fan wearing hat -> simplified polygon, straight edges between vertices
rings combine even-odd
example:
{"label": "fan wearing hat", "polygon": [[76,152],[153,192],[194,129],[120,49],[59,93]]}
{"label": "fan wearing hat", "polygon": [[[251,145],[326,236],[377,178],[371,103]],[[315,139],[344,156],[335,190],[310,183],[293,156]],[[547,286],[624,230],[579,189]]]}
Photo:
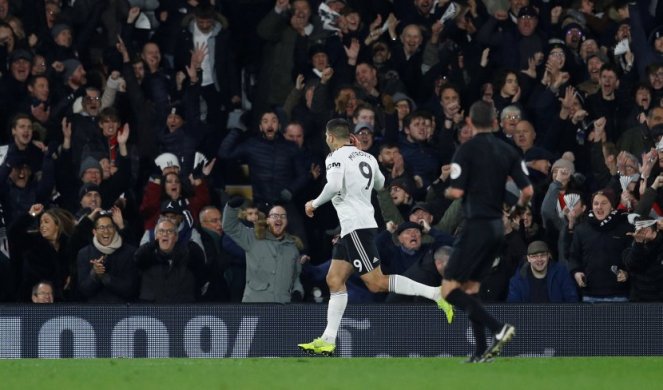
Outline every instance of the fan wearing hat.
{"label": "fan wearing hat", "polygon": [[402,176],[392,180],[390,184],[378,192],[378,200],[382,217],[384,221],[393,221],[397,223],[407,219],[410,211],[414,203],[413,193],[414,189],[414,182],[406,176]]}
{"label": "fan wearing hat", "polygon": [[[12,52],[9,56],[8,60],[9,66],[9,72],[12,78],[16,81],[20,83],[25,83],[30,75],[32,65],[32,61],[33,55],[28,51],[24,49],[17,49]],[[11,95],[13,101],[17,96],[15,95]]]}
{"label": "fan wearing hat", "polygon": [[4,214],[6,226],[8,226],[17,218],[24,214],[29,210],[31,205],[38,203],[47,203],[50,198],[51,192],[55,184],[53,168],[53,162],[50,156],[45,157],[41,177],[35,176],[30,161],[24,153],[13,151],[8,153],[3,164],[0,167],[0,177],[2,177],[2,184],[0,187],[0,200],[4,208]]}
{"label": "fan wearing hat", "polygon": [[[433,250],[443,245],[449,245],[454,241],[452,237],[438,231],[430,226],[409,221],[404,221],[396,227],[392,224],[377,236],[376,241],[382,262],[381,266],[383,271],[389,274],[396,274],[403,275],[412,267],[416,264],[425,261],[425,257],[431,255]],[[422,238],[424,233],[434,236],[434,240],[424,244]],[[428,261],[433,260],[429,256]],[[441,282],[438,278],[437,283]]]}
{"label": "fan wearing hat", "polygon": [[547,233],[548,237],[557,237],[558,244],[557,248],[553,248],[557,254],[558,261],[567,264],[568,260],[566,253],[572,237],[568,233],[573,231],[576,225],[583,222],[586,208],[586,201],[577,189],[570,191],[570,186],[572,178],[575,172],[574,164],[569,160],[563,158],[556,161],[553,165],[551,172],[553,180],[549,186],[542,202],[541,207],[542,224]]}
{"label": "fan wearing hat", "polygon": [[87,214],[96,209],[101,207],[101,203],[102,205],[100,190],[98,185],[93,183],[86,183],[81,186],[78,195],[79,195],[80,209],[77,215],[80,216],[84,214]]}
{"label": "fan wearing hat", "polygon": [[527,261],[510,280],[507,301],[517,303],[568,303],[579,302],[576,288],[565,266],[558,262],[552,261],[550,250],[544,241],[534,241],[527,247]]}

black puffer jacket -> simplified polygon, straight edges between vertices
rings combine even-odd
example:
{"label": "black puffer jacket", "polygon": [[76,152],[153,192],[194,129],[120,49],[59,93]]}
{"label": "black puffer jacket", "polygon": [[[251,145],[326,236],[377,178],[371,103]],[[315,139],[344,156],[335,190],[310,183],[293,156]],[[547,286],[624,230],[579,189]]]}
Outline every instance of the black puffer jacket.
{"label": "black puffer jacket", "polygon": [[200,282],[204,273],[204,254],[198,245],[192,242],[184,244],[178,244],[172,252],[167,254],[159,251],[155,240],[141,246],[136,252],[134,258],[140,274],[141,283],[139,297],[139,301],[157,303],[193,303],[200,294]]}
{"label": "black puffer jacket", "polygon": [[303,163],[302,156],[295,144],[284,139],[279,135],[273,140],[267,140],[260,135],[250,138],[239,144],[240,131],[234,130],[224,139],[217,156],[223,159],[240,159],[249,165],[254,202],[259,203],[264,202],[272,204],[277,201],[289,201],[288,197],[283,195],[283,190],[287,190],[291,196],[299,192],[306,184],[308,179],[307,170]]}

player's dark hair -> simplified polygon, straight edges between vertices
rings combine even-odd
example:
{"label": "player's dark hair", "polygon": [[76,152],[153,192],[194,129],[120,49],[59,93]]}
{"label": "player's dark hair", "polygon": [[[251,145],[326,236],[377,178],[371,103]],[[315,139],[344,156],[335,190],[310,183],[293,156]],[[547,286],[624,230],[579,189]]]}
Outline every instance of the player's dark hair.
{"label": "player's dark hair", "polygon": [[332,135],[336,138],[345,139],[349,138],[350,132],[350,126],[347,120],[339,118],[337,119],[333,119],[328,122],[326,126],[326,131]]}
{"label": "player's dark hair", "polygon": [[479,129],[491,129],[496,118],[496,114],[494,108],[488,103],[484,101],[480,100],[472,104],[469,114],[473,125]]}

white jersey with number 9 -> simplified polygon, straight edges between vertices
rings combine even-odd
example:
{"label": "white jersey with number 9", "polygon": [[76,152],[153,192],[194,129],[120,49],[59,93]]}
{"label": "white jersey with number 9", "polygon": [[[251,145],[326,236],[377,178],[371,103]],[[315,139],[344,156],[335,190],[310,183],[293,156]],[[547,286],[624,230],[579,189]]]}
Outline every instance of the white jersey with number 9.
{"label": "white jersey with number 9", "polygon": [[331,200],[337,212],[341,227],[341,237],[355,230],[370,228],[376,228],[377,224],[374,218],[374,211],[371,201],[371,194],[373,189],[379,190],[383,188],[385,179],[379,168],[377,161],[370,153],[364,152],[353,146],[348,145],[340,148],[328,155],[326,162],[327,185],[318,198],[313,201],[315,208],[326,201],[329,194],[325,193],[328,188],[337,188],[338,190],[333,196]]}

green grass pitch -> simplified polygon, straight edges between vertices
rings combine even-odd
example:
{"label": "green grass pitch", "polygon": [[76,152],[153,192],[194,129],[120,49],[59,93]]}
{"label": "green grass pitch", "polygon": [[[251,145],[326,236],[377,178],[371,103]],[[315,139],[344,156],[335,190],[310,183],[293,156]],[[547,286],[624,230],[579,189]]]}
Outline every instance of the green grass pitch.
{"label": "green grass pitch", "polygon": [[88,359],[36,360],[32,359],[0,361],[0,389],[7,389],[157,389],[380,389],[510,389],[559,389],[563,390],[580,389],[663,389],[663,357],[529,358],[498,358],[495,362],[484,364],[464,364],[462,358],[303,358],[200,359]]}

